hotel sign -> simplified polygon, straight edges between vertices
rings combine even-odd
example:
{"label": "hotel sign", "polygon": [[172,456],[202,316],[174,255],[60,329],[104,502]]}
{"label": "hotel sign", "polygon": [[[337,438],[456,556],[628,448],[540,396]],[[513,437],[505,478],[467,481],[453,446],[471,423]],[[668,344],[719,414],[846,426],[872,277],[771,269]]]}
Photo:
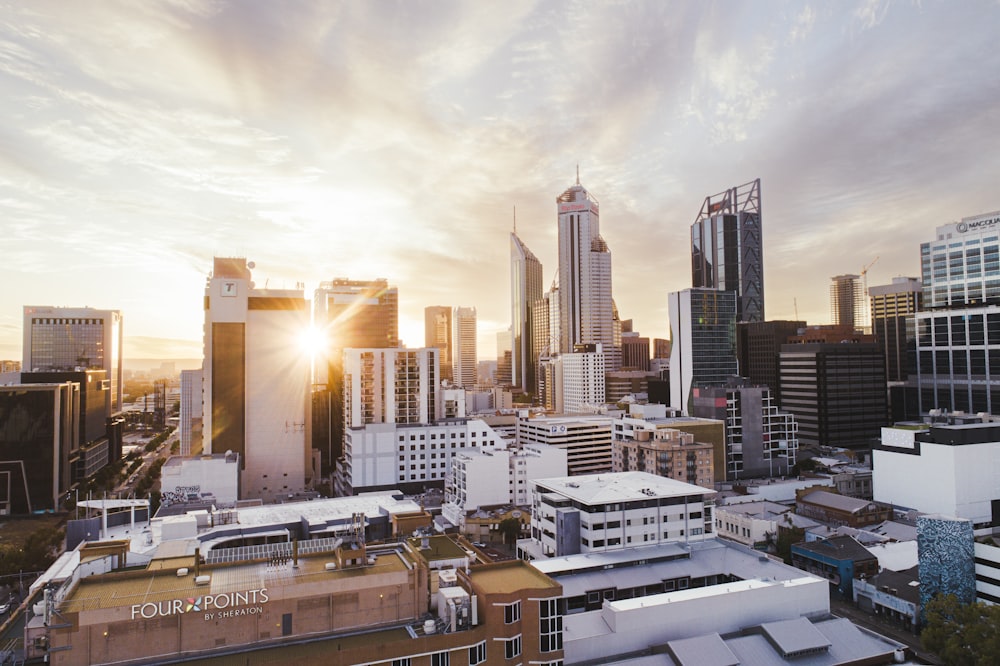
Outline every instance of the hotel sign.
{"label": "hotel sign", "polygon": [[1000,216],[995,215],[981,218],[973,218],[963,220],[956,225],[958,233],[964,233],[970,231],[983,230],[1000,224]]}
{"label": "hotel sign", "polygon": [[243,592],[236,592],[204,595],[179,599],[174,599],[131,605],[131,619],[151,619],[189,613],[204,613],[206,620],[231,618],[233,617],[262,614],[263,609],[262,605],[270,601],[266,588],[262,588]]}
{"label": "hotel sign", "polygon": [[582,203],[563,203],[559,204],[559,213],[576,212],[592,212],[596,214],[598,213],[598,204],[595,202],[586,202]]}

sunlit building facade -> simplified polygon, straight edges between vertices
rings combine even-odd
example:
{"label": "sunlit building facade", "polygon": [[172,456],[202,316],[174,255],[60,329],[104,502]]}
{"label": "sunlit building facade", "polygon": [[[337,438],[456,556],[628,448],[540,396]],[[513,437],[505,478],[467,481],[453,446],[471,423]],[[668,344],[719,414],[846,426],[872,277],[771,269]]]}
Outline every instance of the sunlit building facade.
{"label": "sunlit building facade", "polygon": [[537,389],[536,377],[538,358],[538,351],[535,342],[535,326],[533,320],[534,304],[543,297],[543,271],[542,264],[517,235],[515,231],[510,234],[511,264],[511,319],[512,385],[530,393],[535,393]]}
{"label": "sunlit building facade", "polygon": [[424,309],[425,319],[425,330],[424,347],[436,347],[439,351],[440,379],[449,383],[453,381],[452,366],[452,308],[448,306],[429,306]]}
{"label": "sunlit building facade", "polygon": [[452,337],[453,349],[453,378],[456,385],[471,389],[477,384],[478,376],[477,337],[477,316],[475,307],[455,307],[452,317],[453,329]]}

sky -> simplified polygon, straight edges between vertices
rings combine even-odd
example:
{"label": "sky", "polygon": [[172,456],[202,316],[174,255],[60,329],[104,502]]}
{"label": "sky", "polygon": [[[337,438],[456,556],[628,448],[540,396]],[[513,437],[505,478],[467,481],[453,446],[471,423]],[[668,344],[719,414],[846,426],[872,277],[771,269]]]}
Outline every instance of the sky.
{"label": "sky", "polygon": [[409,347],[423,346],[423,309],[431,304],[478,308],[480,359],[495,357],[496,333],[510,326],[509,235],[516,215],[517,234],[542,262],[547,285],[557,273],[556,197],[577,178],[601,204],[601,232],[612,252],[614,296],[621,316],[645,337],[668,337],[667,293],[691,286],[690,229],[706,196],[761,178],[765,318],[830,323],[829,278],[867,269],[868,286],[919,274],[919,247],[942,225],[1000,208],[1000,2],[957,2],[667,2],[239,1],[80,2],[0,0],[0,326],[0,359],[20,359],[24,305],[48,305],[122,310],[125,330],[125,358],[201,358],[204,286],[215,256],[243,256],[254,262],[257,287],[305,287],[308,298],[321,280],[386,278],[399,289],[401,338]]}

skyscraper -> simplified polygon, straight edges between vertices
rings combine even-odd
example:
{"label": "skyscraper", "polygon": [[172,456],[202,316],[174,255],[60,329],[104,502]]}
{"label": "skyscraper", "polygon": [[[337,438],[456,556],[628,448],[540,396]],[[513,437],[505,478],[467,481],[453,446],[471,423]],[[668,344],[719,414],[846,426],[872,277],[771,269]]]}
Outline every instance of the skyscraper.
{"label": "skyscraper", "polygon": [[477,383],[477,317],[475,307],[456,307],[453,312],[453,332],[452,337],[454,354],[453,359],[453,370],[454,380],[457,385],[471,390]]}
{"label": "skyscraper", "polygon": [[866,324],[864,315],[865,297],[860,275],[854,274],[845,274],[831,278],[830,293],[831,321],[833,325],[846,326],[861,328]]}
{"label": "skyscraper", "polygon": [[691,229],[692,263],[692,287],[736,292],[737,297],[737,321],[764,321],[761,198],[760,178],[750,182],[707,197]]}
{"label": "skyscraper", "polygon": [[620,350],[615,348],[614,331],[614,309],[612,297],[611,253],[599,230],[599,203],[580,184],[578,180],[557,198],[558,213],[559,265],[559,311],[560,353],[572,352],[577,344],[601,344],[609,361],[608,370],[618,370],[615,359],[620,362]]}
{"label": "skyscraper", "polygon": [[123,387],[123,367],[122,362],[123,332],[121,311],[115,310],[101,310],[90,308],[73,308],[42,306],[25,306],[24,311],[22,372],[71,371],[82,369],[104,369],[110,384],[107,408],[109,415],[122,411]]}
{"label": "skyscraper", "polygon": [[695,288],[669,293],[668,302],[672,344],[670,363],[670,393],[672,405],[691,415],[690,402],[694,388],[725,385],[729,378],[738,373],[735,344],[736,292],[706,288]]}
{"label": "skyscraper", "polygon": [[425,310],[425,336],[424,343],[425,347],[434,347],[439,350],[440,368],[440,380],[453,382],[452,362],[453,348],[452,337],[452,308],[448,306],[427,306]]}
{"label": "skyscraper", "polygon": [[538,358],[534,341],[534,328],[532,320],[533,306],[543,296],[543,273],[542,264],[517,235],[515,229],[510,236],[511,262],[511,319],[512,385],[530,393],[536,393],[536,375]]}
{"label": "skyscraper", "polygon": [[314,447],[321,451],[323,472],[332,472],[334,461],[342,454],[343,426],[343,350],[349,348],[391,348],[400,346],[398,331],[398,290],[384,279],[368,280],[353,280],[345,278],[338,278],[322,282],[314,292],[313,311],[313,323],[325,341],[323,352],[314,359],[314,378],[317,388],[313,395],[317,417],[314,426]]}
{"label": "skyscraper", "polygon": [[295,342],[309,326],[309,311],[302,290],[256,289],[251,281],[251,267],[244,258],[214,258],[214,270],[205,290],[203,442],[206,453],[224,453],[228,451],[239,454],[241,470],[241,498],[272,500],[278,497],[305,490],[311,476],[310,357]]}
{"label": "skyscraper", "polygon": [[919,279],[912,277],[894,277],[891,285],[873,286],[869,288],[872,317],[872,331],[886,356],[886,374],[888,382],[901,382],[907,379],[910,368],[911,345],[915,345],[914,314],[922,309],[922,285]]}

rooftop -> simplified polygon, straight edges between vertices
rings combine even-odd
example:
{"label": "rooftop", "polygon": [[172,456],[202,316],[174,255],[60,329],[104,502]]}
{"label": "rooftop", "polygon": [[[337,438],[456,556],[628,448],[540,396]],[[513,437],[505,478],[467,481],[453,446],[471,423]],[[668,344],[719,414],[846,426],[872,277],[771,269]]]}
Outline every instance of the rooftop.
{"label": "rooftop", "polygon": [[715,491],[680,481],[643,472],[619,472],[609,473],[539,479],[534,482],[541,492],[549,491],[558,493],[588,505],[594,504],[641,500],[653,498],[678,497],[693,495],[706,496],[715,495]]}

